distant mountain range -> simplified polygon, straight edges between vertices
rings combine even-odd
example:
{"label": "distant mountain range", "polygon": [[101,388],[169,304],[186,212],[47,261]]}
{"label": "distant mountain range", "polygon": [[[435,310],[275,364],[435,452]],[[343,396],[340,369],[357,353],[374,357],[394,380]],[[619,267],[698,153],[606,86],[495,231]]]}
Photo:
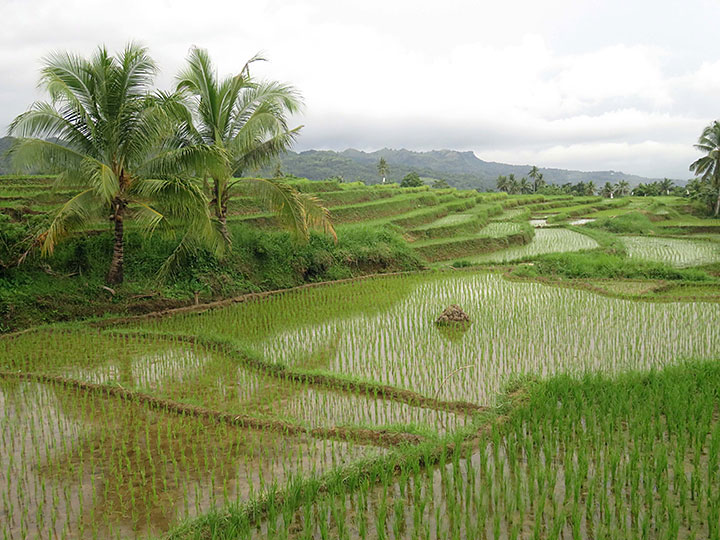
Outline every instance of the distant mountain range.
{"label": "distant mountain range", "polygon": [[[383,149],[373,152],[366,152],[353,149],[348,149],[341,152],[312,150],[283,154],[260,172],[271,176],[279,163],[284,173],[316,180],[339,176],[348,181],[362,181],[369,184],[382,182],[376,167],[380,159],[384,157],[389,167],[388,181],[398,182],[407,174],[413,171],[424,177],[446,180],[452,186],[465,189],[494,190],[498,176],[513,174],[519,179],[528,174],[531,165],[513,165],[481,160],[471,151],[437,150],[422,152],[406,150]],[[594,181],[598,187],[606,182],[615,183],[623,179],[632,185],[658,180],[609,170],[588,172],[550,168],[539,168],[548,183],[561,184]],[[6,154],[13,141],[12,137],[1,137],[0,142],[0,174],[11,174],[13,171]]]}
{"label": "distant mountain range", "polygon": [[[469,189],[494,190],[498,176],[513,174],[519,179],[528,174],[532,165],[514,165],[481,160],[472,151],[436,150],[425,152],[417,152],[403,149],[397,150],[387,148],[373,152],[367,152],[351,149],[340,152],[311,150],[300,152],[289,152],[278,158],[273,165],[263,169],[263,173],[271,174],[279,163],[283,173],[318,180],[340,175],[347,181],[363,181],[367,183],[381,183],[376,167],[381,157],[385,159],[390,169],[387,181],[398,181],[409,172],[416,171],[420,176],[446,180],[453,187]],[[623,179],[632,185],[659,180],[610,170],[589,172],[551,168],[538,168],[548,183],[561,184],[593,181],[598,186],[608,182],[615,183]]]}

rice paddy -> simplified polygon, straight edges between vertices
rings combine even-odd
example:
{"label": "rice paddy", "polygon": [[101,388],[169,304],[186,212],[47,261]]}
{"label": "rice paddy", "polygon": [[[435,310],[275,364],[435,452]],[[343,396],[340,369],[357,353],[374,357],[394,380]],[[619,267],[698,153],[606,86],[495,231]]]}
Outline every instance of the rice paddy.
{"label": "rice paddy", "polygon": [[629,256],[647,260],[662,262],[678,267],[685,267],[701,265],[720,261],[720,244],[708,241],[671,238],[658,238],[631,236],[620,237],[625,244]]}
{"label": "rice paddy", "polygon": [[[317,499],[302,498],[271,509],[267,531],[300,531],[298,535],[276,534],[278,538],[440,539],[483,538],[597,538],[620,539],[655,538],[718,538],[720,534],[720,426],[714,413],[720,403],[716,390],[720,379],[720,370],[717,363],[694,366],[682,366],[648,374],[632,373],[614,378],[595,376],[577,380],[562,376],[529,388],[514,407],[471,441],[448,443],[438,455],[414,456],[397,466],[396,474],[380,471],[375,485],[360,481],[332,488],[328,496]],[[236,513],[225,517],[249,538],[259,538]],[[431,458],[436,467],[423,470],[418,464]]]}
{"label": "rice paddy", "polygon": [[[317,539],[606,538],[720,539],[720,445],[719,400],[720,316],[717,281],[667,282],[662,279],[583,279],[574,288],[508,280],[490,271],[439,270],[373,278],[255,297],[208,311],[185,311],[170,316],[64,324],[0,338],[0,538],[198,538]],[[643,204],[533,195],[518,197],[451,190],[368,188],[329,181],[297,184],[325,201],[341,222],[397,227],[424,260],[513,263],[544,254],[605,249],[604,239],[557,227],[532,228],[531,212],[564,212],[568,221],[607,206],[603,213],[620,213]],[[620,237],[629,256],[685,267],[720,261],[716,233],[699,238]],[[238,199],[231,208],[232,218],[266,228],[265,216],[250,200]],[[460,305],[472,322],[466,326],[440,327],[434,321],[450,303]],[[31,199],[41,196],[41,186],[32,184],[11,195]]]}
{"label": "rice paddy", "polygon": [[505,262],[528,258],[537,255],[556,252],[570,252],[598,248],[597,242],[585,235],[565,229],[557,228],[547,228],[540,226],[536,231],[533,240],[528,244],[464,259],[473,263],[496,262]]}
{"label": "rice paddy", "polygon": [[[325,369],[337,373],[418,391],[425,395],[489,405],[510,377],[523,374],[583,373],[594,370],[610,372],[659,366],[686,358],[709,358],[720,349],[720,333],[715,331],[720,318],[716,305],[699,303],[681,304],[638,303],[599,296],[588,292],[549,287],[531,283],[509,283],[499,276],[485,272],[447,275],[393,277],[356,284],[352,287],[305,291],[256,303],[227,308],[202,315],[185,315],[146,324],[151,329],[184,333],[216,332],[233,338],[275,362],[303,368],[304,359],[326,351],[329,342],[334,344]],[[350,292],[354,301],[380,297],[401,282],[407,294],[396,303],[371,314],[339,316]],[[434,321],[448,304],[460,304],[474,322],[467,331],[455,335],[442,333],[434,325]],[[464,366],[471,366],[442,384],[438,383]],[[290,328],[281,322],[288,319],[296,321]],[[656,340],[644,339],[647,335],[664,337]]]}

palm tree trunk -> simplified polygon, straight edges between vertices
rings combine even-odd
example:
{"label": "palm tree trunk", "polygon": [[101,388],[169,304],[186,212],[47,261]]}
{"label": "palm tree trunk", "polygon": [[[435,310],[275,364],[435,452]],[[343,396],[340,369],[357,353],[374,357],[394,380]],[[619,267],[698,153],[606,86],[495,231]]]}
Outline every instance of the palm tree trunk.
{"label": "palm tree trunk", "polygon": [[227,226],[227,211],[225,207],[221,207],[218,211],[218,217],[220,231],[223,238],[229,246],[232,242]]}
{"label": "palm tree trunk", "polygon": [[125,202],[116,199],[114,202],[115,211],[111,219],[114,221],[114,241],[113,254],[109,270],[107,276],[107,282],[110,284],[118,284],[123,282],[124,240],[124,229],[123,218],[125,207]]}
{"label": "palm tree trunk", "polygon": [[714,216],[717,217],[720,212],[720,186],[718,189],[718,196],[715,205],[714,212]]}
{"label": "palm tree trunk", "polygon": [[220,183],[217,179],[214,179],[213,188],[213,200],[211,200],[210,205],[213,213],[218,221],[220,233],[227,244],[231,246],[232,240],[227,227],[227,202],[225,199],[225,194],[221,192]]}

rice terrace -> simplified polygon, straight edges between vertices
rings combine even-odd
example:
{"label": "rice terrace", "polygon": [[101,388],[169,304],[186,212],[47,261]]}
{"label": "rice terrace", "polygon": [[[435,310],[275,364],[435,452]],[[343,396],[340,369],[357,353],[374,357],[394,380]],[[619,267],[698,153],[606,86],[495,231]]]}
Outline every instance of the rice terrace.
{"label": "rice terrace", "polygon": [[[102,47],[87,55],[59,51],[43,58],[39,85],[48,97],[15,114],[3,142],[0,183],[0,539],[419,539],[720,539],[720,123],[714,120],[701,132],[689,181],[561,181],[558,170],[529,166],[521,179],[509,171],[488,179],[407,164],[407,151],[337,153],[331,158],[289,151],[302,132],[295,122],[304,104],[298,88],[254,76],[259,56],[222,78],[206,50],[193,46],[168,92],[154,87],[157,68],[147,49],[132,42],[115,54]],[[468,158],[454,151],[414,152],[416,160]],[[372,172],[362,180],[342,177],[350,155],[363,176],[368,158]],[[301,164],[322,172],[301,175]]]}

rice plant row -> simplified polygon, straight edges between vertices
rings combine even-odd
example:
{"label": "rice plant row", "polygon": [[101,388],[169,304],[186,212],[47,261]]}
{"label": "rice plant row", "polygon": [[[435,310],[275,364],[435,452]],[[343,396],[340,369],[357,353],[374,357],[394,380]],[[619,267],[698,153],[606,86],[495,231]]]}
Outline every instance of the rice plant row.
{"label": "rice plant row", "polygon": [[463,259],[472,263],[499,262],[508,262],[527,258],[546,253],[579,251],[598,248],[597,242],[585,235],[565,229],[555,228],[541,228],[536,229],[534,239],[528,244]]}
{"label": "rice plant row", "polygon": [[620,238],[625,245],[629,257],[661,262],[678,267],[687,267],[714,263],[720,261],[720,244],[714,242],[698,240],[669,238],[655,238],[644,236],[624,236]]}
{"label": "rice plant row", "polygon": [[303,539],[463,539],[467,538],[540,539],[720,539],[720,425],[716,412],[720,404],[717,388],[720,383],[720,364],[714,363],[675,366],[658,372],[625,374],[614,378],[592,375],[579,381],[563,375],[540,383],[524,384],[525,395],[512,409],[465,444],[453,441],[437,453],[436,467],[423,467],[427,457],[388,458],[389,473],[374,473],[374,483],[362,477],[331,485],[325,494],[309,493],[270,506],[263,526],[255,530],[246,515],[230,512],[215,530],[216,538],[226,538],[223,523],[233,525],[234,538]]}
{"label": "rice plant row", "polygon": [[[716,305],[707,303],[644,303],[599,296],[589,292],[525,283],[512,283],[495,274],[460,272],[453,275],[397,276],[358,283],[354,286],[308,290],[198,315],[186,315],[143,323],[144,328],[185,333],[215,333],[230,337],[268,358],[292,366],[303,367],[310,359],[325,355],[324,370],[414,390],[428,396],[488,404],[511,376],[522,374],[584,373],[590,371],[614,372],[659,366],[689,358],[710,358],[720,350],[720,314]],[[447,333],[433,323],[449,304],[459,304],[473,321],[465,332]],[[367,307],[349,312],[344,307],[352,304]],[[395,298],[392,303],[380,304],[382,298]]]}

